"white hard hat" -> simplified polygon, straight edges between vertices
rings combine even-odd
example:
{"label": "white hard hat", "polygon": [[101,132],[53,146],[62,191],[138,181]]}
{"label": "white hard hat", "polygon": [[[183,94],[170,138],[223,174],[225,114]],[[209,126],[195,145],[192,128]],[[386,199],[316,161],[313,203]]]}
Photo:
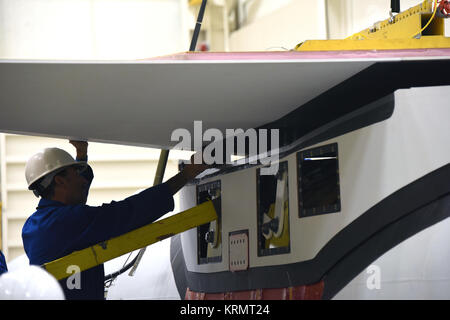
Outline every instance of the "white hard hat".
{"label": "white hard hat", "polygon": [[5,273],[0,276],[0,300],[64,300],[65,298],[63,291],[59,283],[53,276],[43,269],[37,266],[28,266],[16,270]]}
{"label": "white hard hat", "polygon": [[28,185],[28,189],[33,190],[37,188],[33,184],[42,178],[45,178],[40,183],[41,187],[44,189],[50,185],[55,174],[67,167],[73,165],[87,166],[86,162],[78,162],[67,152],[58,148],[47,148],[42,151],[32,156],[27,162],[25,170],[25,174]]}

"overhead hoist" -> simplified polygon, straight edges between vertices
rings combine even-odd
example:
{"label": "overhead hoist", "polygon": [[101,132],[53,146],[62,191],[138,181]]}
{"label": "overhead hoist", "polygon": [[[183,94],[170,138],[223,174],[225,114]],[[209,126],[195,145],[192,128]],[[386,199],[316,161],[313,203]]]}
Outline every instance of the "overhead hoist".
{"label": "overhead hoist", "polygon": [[294,50],[299,51],[341,51],[374,50],[391,50],[414,49],[443,48],[450,48],[450,38],[445,37],[445,28],[444,19],[450,17],[450,0],[425,0],[422,3],[395,15],[392,12],[396,9],[400,9],[398,5],[392,6],[389,18],[383,21],[377,22],[371,26],[344,39],[328,40],[308,40],[297,45]]}

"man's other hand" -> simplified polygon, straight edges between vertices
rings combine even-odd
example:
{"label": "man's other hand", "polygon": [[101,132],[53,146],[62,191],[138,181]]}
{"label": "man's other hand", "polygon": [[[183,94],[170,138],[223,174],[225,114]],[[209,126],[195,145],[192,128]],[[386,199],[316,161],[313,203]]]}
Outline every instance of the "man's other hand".
{"label": "man's other hand", "polygon": [[69,140],[69,141],[76,149],[77,157],[76,155],[77,160],[86,160],[87,158],[88,142],[86,141]]}

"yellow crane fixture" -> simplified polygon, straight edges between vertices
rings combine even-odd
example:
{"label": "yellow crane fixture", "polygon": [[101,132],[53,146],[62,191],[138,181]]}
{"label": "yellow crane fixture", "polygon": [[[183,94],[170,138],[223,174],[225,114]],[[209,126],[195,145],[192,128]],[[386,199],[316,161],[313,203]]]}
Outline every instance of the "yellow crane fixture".
{"label": "yellow crane fixture", "polygon": [[375,23],[373,26],[356,33],[345,39],[337,40],[309,40],[299,44],[295,48],[296,51],[335,51],[358,50],[389,50],[412,49],[441,48],[450,48],[450,38],[444,36],[444,18],[450,17],[450,2],[447,0],[425,0],[420,4],[387,19],[383,21]]}

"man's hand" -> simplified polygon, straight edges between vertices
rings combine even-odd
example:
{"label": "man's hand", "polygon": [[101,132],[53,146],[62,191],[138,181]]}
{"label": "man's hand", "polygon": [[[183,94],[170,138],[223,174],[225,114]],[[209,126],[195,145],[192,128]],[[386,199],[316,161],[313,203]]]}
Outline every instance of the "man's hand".
{"label": "man's hand", "polygon": [[173,194],[177,193],[186,183],[193,179],[198,175],[205,170],[211,166],[204,164],[194,164],[194,155],[191,158],[191,163],[186,165],[183,170],[173,177],[166,182],[170,189]]}
{"label": "man's hand", "polygon": [[76,154],[77,152],[76,159],[79,160],[87,160],[88,141],[83,141],[69,140],[69,141],[76,149]]}
{"label": "man's hand", "polygon": [[202,172],[210,167],[210,166],[203,163],[201,164],[194,164],[194,159],[195,155],[192,155],[191,159],[190,160],[190,164],[186,164],[183,170],[183,172],[185,172],[187,178],[190,180],[194,179],[196,176]]}

